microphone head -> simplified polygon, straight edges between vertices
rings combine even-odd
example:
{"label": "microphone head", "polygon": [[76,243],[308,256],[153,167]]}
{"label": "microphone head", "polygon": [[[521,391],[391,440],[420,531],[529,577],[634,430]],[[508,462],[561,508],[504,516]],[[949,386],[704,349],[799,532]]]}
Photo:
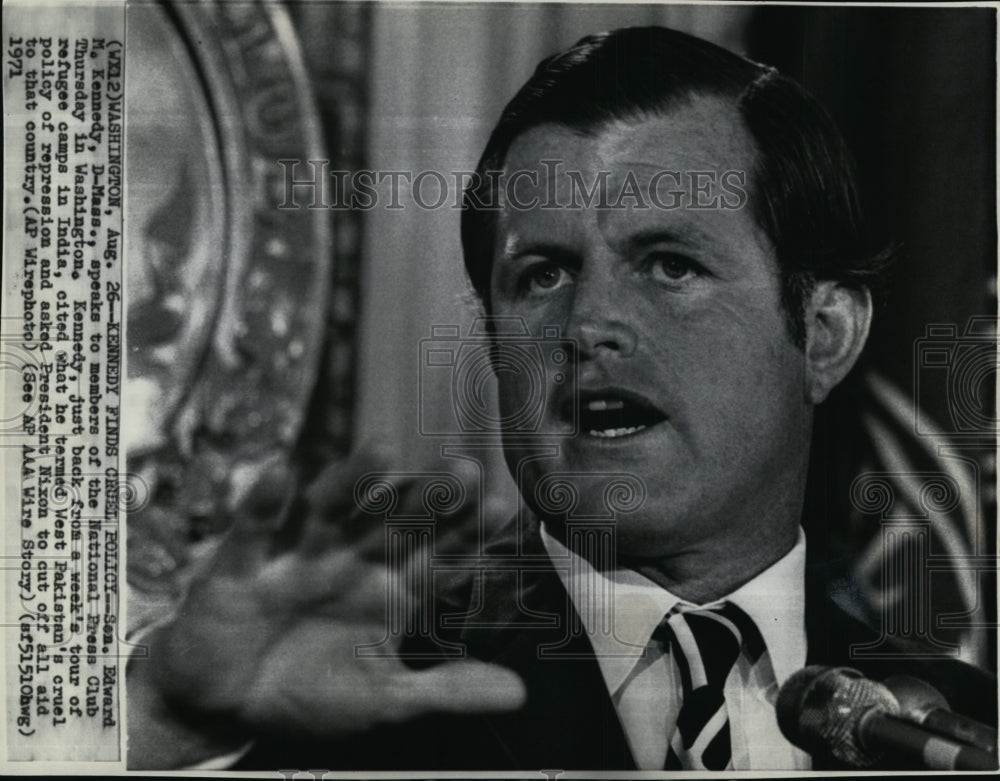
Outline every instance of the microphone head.
{"label": "microphone head", "polygon": [[776,706],[779,727],[789,741],[812,754],[830,753],[839,760],[855,767],[869,767],[880,758],[863,747],[858,728],[864,716],[874,711],[894,715],[899,712],[899,703],[887,688],[865,677],[858,670],[812,665],[798,671],[784,683],[779,691]]}

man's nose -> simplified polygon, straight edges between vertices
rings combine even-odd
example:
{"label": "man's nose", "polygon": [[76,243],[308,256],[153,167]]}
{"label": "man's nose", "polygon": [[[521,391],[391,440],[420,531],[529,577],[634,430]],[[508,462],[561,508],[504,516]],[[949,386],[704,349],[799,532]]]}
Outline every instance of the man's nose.
{"label": "man's nose", "polygon": [[586,280],[577,285],[566,325],[566,337],[577,341],[580,360],[594,359],[604,354],[609,356],[628,357],[634,353],[638,340],[636,332],[626,320],[628,302],[616,294],[615,286],[607,280]]}

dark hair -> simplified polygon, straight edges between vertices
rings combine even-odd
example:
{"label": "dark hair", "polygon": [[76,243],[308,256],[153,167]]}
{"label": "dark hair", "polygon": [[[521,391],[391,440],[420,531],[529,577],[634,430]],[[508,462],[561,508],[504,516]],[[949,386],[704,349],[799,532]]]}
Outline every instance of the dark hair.
{"label": "dark hair", "polygon": [[494,252],[495,208],[497,180],[486,173],[501,170],[512,141],[530,129],[549,122],[583,132],[593,132],[610,123],[662,115],[700,95],[732,99],[756,147],[757,155],[748,183],[748,197],[755,219],[774,245],[782,279],[782,299],[792,337],[801,347],[804,339],[803,310],[805,298],[816,279],[831,279],[875,291],[889,253],[875,252],[860,209],[851,156],[837,128],[822,106],[802,86],[771,69],[705,41],[668,28],[638,26],[585,37],[572,47],[541,62],[533,75],[507,105],[490,137],[473,178],[465,192],[461,232],[466,269],[474,288],[489,310],[489,284]]}

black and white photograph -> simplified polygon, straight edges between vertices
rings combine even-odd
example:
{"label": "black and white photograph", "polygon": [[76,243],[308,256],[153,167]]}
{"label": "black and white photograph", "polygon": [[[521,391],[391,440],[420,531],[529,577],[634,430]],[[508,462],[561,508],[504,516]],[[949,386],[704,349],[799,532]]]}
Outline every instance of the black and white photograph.
{"label": "black and white photograph", "polygon": [[4,524],[2,685],[8,709],[0,753],[3,772],[282,778],[678,778],[711,771],[757,777],[959,771],[997,774],[997,5],[236,0],[4,2],[4,231],[0,453]]}

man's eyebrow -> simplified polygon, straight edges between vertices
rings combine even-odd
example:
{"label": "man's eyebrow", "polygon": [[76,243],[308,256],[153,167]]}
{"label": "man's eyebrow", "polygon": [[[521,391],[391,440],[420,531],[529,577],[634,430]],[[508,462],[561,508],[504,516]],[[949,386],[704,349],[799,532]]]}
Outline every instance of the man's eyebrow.
{"label": "man's eyebrow", "polygon": [[[627,237],[624,248],[629,253],[635,253],[659,244],[674,244],[693,251],[698,249],[711,241],[708,234],[694,227],[687,227],[681,230],[672,230],[660,228],[639,231]],[[580,262],[579,251],[560,244],[543,240],[520,242],[513,240],[500,252],[499,261],[513,262],[525,257],[542,257],[569,266]]]}
{"label": "man's eyebrow", "polygon": [[707,235],[695,228],[690,228],[681,231],[661,229],[652,229],[638,232],[630,235],[626,242],[626,248],[632,252],[644,249],[657,244],[678,244],[691,249],[695,249],[707,240]]}
{"label": "man's eyebrow", "polygon": [[544,257],[558,262],[569,263],[577,260],[578,256],[577,252],[565,246],[550,242],[540,241],[530,241],[523,244],[514,241],[509,245],[503,248],[499,259],[511,261],[530,256]]}
{"label": "man's eyebrow", "polygon": [[718,161],[714,160],[707,155],[697,156],[692,155],[684,158],[684,164],[680,166],[676,160],[671,164],[661,163],[638,159],[634,160],[628,159],[612,159],[611,163],[614,167],[642,170],[667,171],[681,173],[684,169],[691,171],[695,166],[708,172],[724,170]]}

